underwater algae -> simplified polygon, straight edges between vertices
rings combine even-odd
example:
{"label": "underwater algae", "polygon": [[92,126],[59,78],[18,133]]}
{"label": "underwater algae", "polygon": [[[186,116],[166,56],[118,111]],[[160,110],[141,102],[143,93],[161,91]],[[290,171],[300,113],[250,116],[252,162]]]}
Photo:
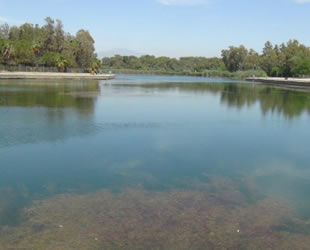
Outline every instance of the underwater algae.
{"label": "underwater algae", "polygon": [[[163,192],[152,192],[137,188],[126,189],[119,193],[113,193],[107,190],[102,190],[94,193],[82,194],[61,194],[45,200],[36,201],[23,211],[24,220],[21,224],[14,227],[0,227],[0,249],[160,249],[306,249],[310,246],[309,228],[308,224],[297,219],[288,222],[286,218],[294,218],[294,214],[284,202],[273,200],[269,198],[261,199],[254,204],[234,201],[231,197],[242,197],[242,193],[228,188],[224,191],[225,197],[211,192],[174,190]],[[230,199],[226,192],[232,192]],[[292,224],[294,230],[289,230]]]}

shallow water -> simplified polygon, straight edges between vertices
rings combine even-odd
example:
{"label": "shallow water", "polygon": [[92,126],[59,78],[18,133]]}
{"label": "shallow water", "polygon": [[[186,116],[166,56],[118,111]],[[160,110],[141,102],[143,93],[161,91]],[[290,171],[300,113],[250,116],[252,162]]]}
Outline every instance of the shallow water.
{"label": "shallow water", "polygon": [[[30,81],[12,80],[0,82],[0,248],[25,248],[93,249],[147,248],[152,249],[199,249],[207,244],[214,249],[301,249],[309,243],[310,229],[310,199],[308,193],[310,186],[309,151],[310,94],[221,79],[153,76],[120,75],[116,80],[106,82],[90,81]],[[75,240],[77,233],[81,238]]]}

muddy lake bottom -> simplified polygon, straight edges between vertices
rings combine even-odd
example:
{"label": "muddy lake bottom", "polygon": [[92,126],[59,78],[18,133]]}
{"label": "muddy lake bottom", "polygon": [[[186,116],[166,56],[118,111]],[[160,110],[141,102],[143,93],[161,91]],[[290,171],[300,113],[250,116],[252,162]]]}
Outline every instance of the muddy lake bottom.
{"label": "muddy lake bottom", "polygon": [[120,75],[112,81],[35,80],[5,80],[0,83],[0,249],[310,249],[310,199],[308,193],[310,187],[309,152],[310,93],[220,79],[181,77]]}

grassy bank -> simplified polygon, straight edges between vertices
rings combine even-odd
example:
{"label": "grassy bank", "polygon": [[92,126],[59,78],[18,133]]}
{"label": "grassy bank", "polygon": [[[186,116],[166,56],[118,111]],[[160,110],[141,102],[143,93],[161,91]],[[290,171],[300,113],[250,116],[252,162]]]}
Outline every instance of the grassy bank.
{"label": "grassy bank", "polygon": [[244,79],[248,77],[252,77],[254,75],[257,77],[267,77],[267,75],[264,71],[260,70],[256,70],[242,71],[233,72],[217,70],[211,70],[200,72],[183,72],[171,71],[151,70],[153,71],[147,70],[141,70],[121,69],[102,69],[103,72],[110,72],[122,74],[141,74],[162,75],[174,75],[187,76],[208,77],[219,77],[237,79]]}

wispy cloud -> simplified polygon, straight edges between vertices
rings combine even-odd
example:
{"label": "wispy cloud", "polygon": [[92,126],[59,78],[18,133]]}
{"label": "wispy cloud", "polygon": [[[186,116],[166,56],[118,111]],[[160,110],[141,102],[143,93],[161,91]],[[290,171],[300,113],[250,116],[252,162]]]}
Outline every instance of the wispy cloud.
{"label": "wispy cloud", "polygon": [[208,0],[158,0],[156,1],[164,5],[179,5],[192,6],[203,5],[208,3],[210,1]]}
{"label": "wispy cloud", "polygon": [[0,16],[0,22],[8,22],[8,19],[5,18]]}
{"label": "wispy cloud", "polygon": [[[193,6],[202,5],[206,4],[210,2],[210,0],[155,0],[158,2],[164,5],[182,5]],[[299,4],[303,4],[310,3],[310,0],[292,0]]]}
{"label": "wispy cloud", "polygon": [[310,3],[310,0],[295,0],[295,2],[300,3],[298,4]]}
{"label": "wispy cloud", "polygon": [[24,21],[17,20],[13,19],[9,19],[5,17],[1,16],[0,17],[0,23],[7,23],[15,25],[19,25],[25,23]]}

